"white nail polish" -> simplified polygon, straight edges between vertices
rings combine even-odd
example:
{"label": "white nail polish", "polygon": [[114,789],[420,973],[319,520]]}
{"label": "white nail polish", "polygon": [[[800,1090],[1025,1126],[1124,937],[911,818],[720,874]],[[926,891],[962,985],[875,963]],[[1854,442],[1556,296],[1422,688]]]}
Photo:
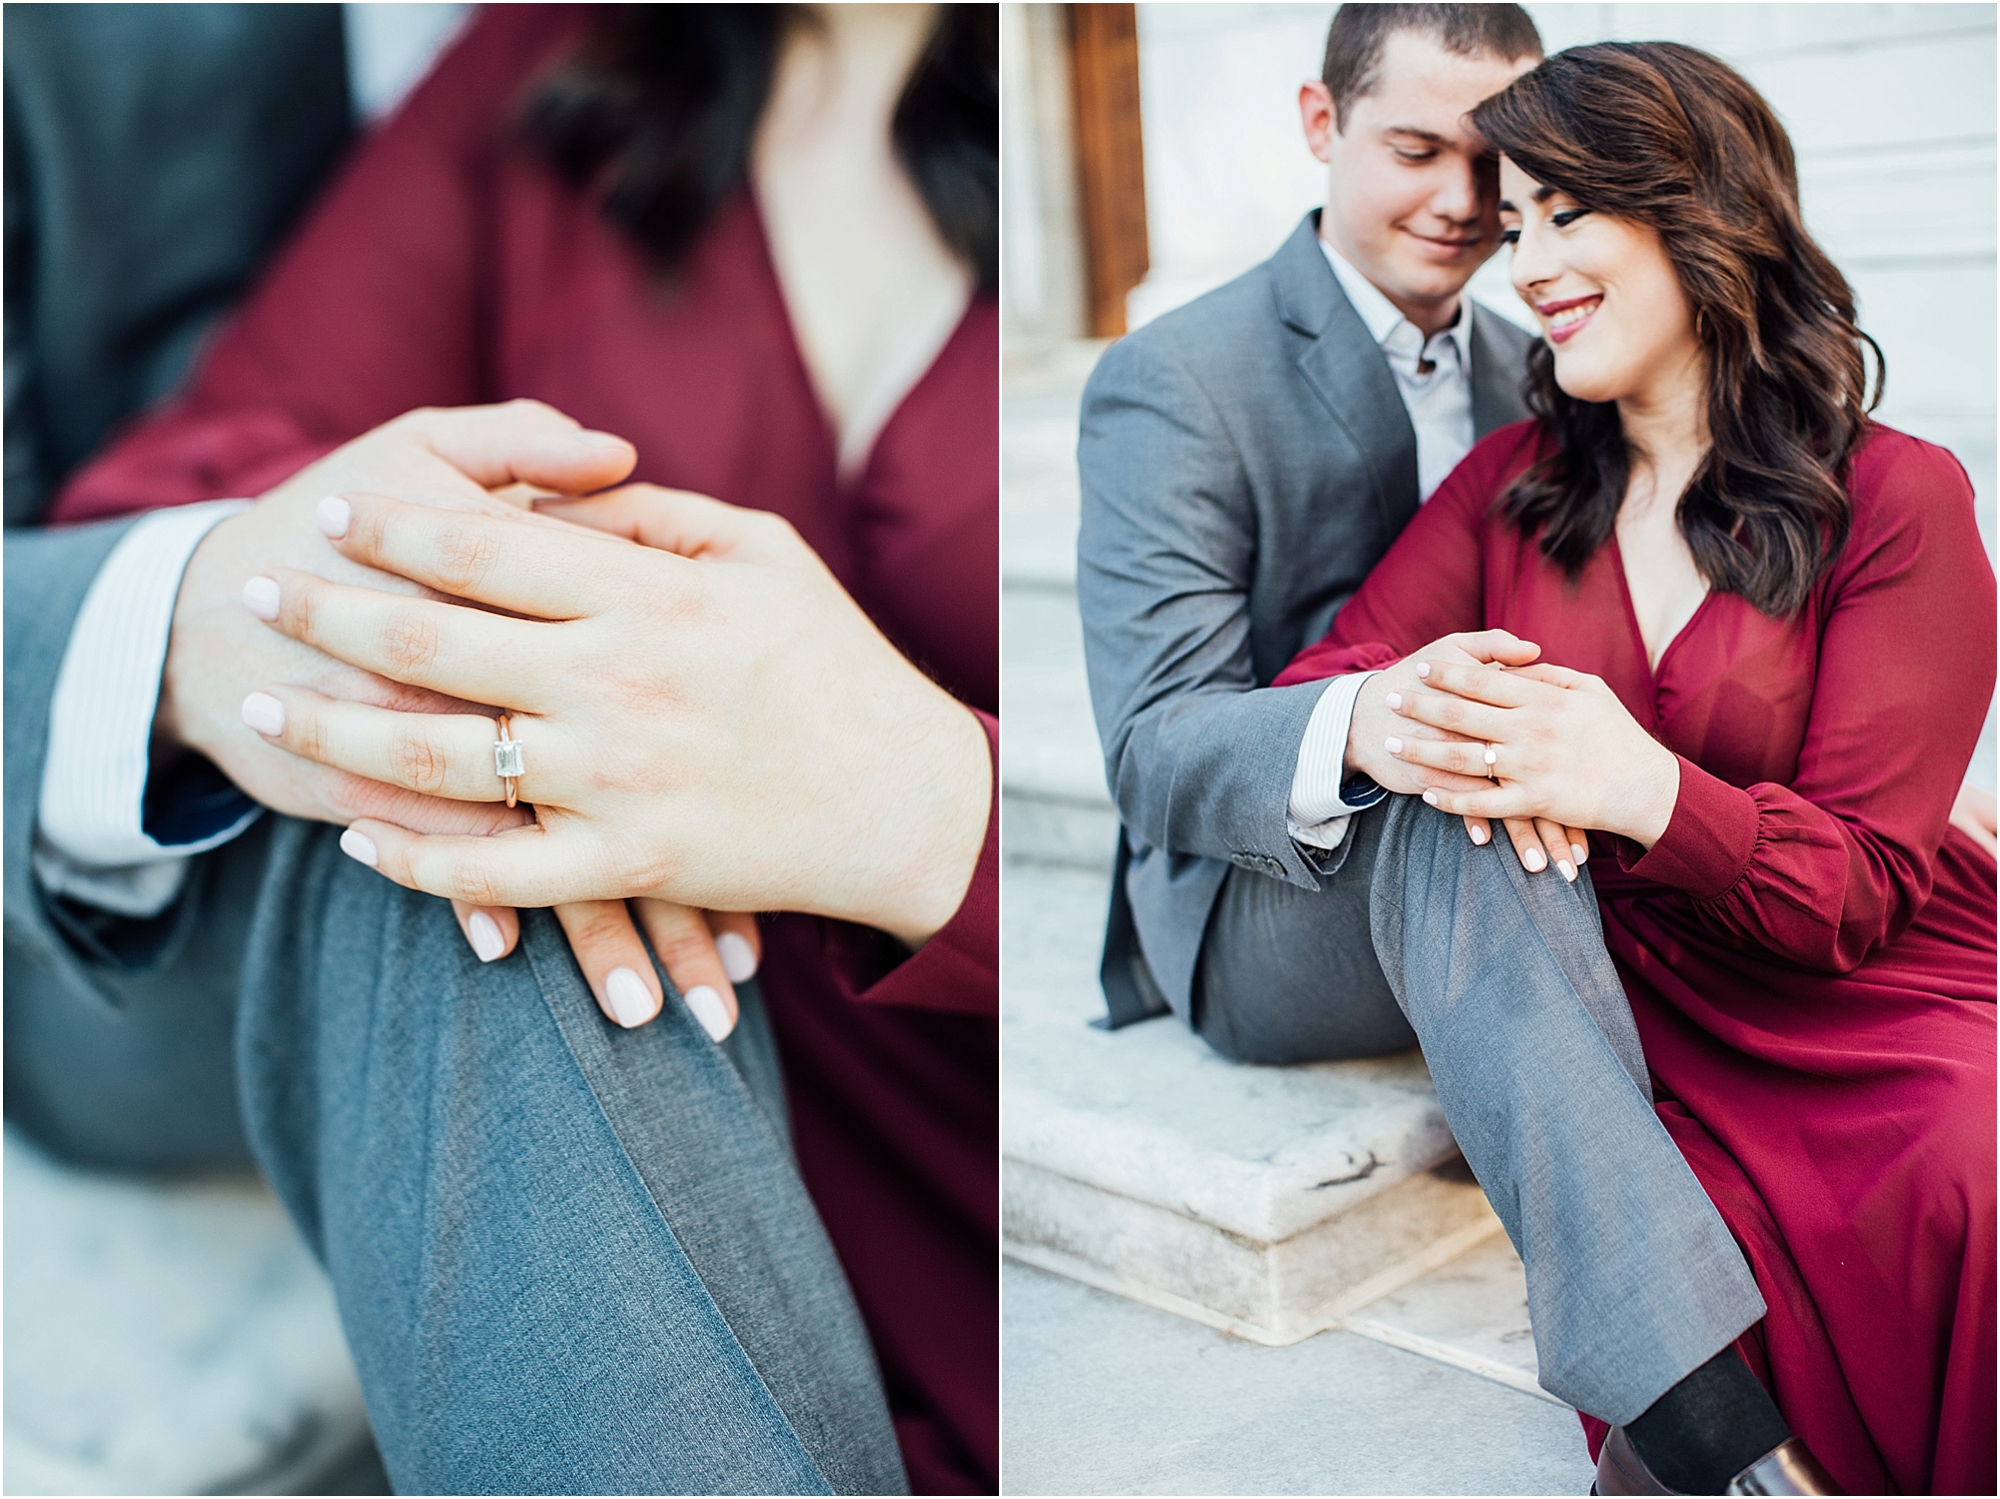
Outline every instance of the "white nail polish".
{"label": "white nail polish", "polygon": [[262,692],[253,692],[246,697],[241,706],[241,715],[245,723],[260,734],[274,737],[283,734],[286,718],[283,704],[273,696]]}
{"label": "white nail polish", "polygon": [[1570,847],[1576,862],[1580,865],[1587,861],[1588,851],[1587,847],[1572,843]]}
{"label": "white nail polish", "polygon": [[748,941],[737,932],[724,932],[716,937],[715,943],[725,974],[732,983],[743,983],[754,976],[758,966],[756,957]]}
{"label": "white nail polish", "polygon": [[719,1043],[727,1037],[733,1027],[719,993],[711,986],[699,985],[686,991],[683,996],[690,1011],[713,1040]]}
{"label": "white nail polish", "polygon": [[1427,679],[1431,671],[1430,663],[1418,663],[1415,670],[1417,677]]}
{"label": "white nail polish", "polygon": [[1565,881],[1572,883],[1576,880],[1576,869],[1568,860],[1559,861],[1557,866]]}
{"label": "white nail polish", "polygon": [[610,972],[605,982],[607,998],[618,1024],[628,1029],[640,1026],[651,1020],[656,1012],[655,1000],[643,982],[632,969],[621,967]]}
{"label": "white nail polish", "polygon": [[1385,740],[1385,749],[1392,754],[1400,754],[1403,748],[1403,743],[1400,738],[1391,736]]}
{"label": "white nail polish", "polygon": [[1403,701],[1401,694],[1392,692],[1385,697],[1386,706],[1393,710],[1400,709]]}
{"label": "white nail polish", "polygon": [[485,912],[475,911],[468,920],[468,927],[471,944],[480,960],[487,963],[493,962],[503,955],[505,945],[503,937],[495,922]]}
{"label": "white nail polish", "polygon": [[1470,831],[1471,840],[1478,846],[1484,846],[1490,838],[1490,833],[1475,828]]}
{"label": "white nail polish", "polygon": [[1545,868],[1547,863],[1546,857],[1540,849],[1530,849],[1524,856],[1523,862],[1531,872],[1539,872]]}
{"label": "white nail polish", "polygon": [[372,868],[378,867],[378,852],[372,840],[355,829],[349,828],[342,833],[338,844],[342,851],[359,862]]}
{"label": "white nail polish", "polygon": [[351,507],[348,502],[337,496],[328,496],[319,502],[315,512],[315,520],[319,529],[331,539],[342,539],[347,534],[351,521]]}
{"label": "white nail polish", "polygon": [[1434,790],[1426,790],[1423,794],[1423,800],[1428,804],[1434,807],[1439,804],[1439,793]]}
{"label": "white nail polish", "polygon": [[280,616],[280,588],[275,580],[264,576],[256,576],[245,583],[243,590],[243,603],[255,616],[267,621],[274,621]]}

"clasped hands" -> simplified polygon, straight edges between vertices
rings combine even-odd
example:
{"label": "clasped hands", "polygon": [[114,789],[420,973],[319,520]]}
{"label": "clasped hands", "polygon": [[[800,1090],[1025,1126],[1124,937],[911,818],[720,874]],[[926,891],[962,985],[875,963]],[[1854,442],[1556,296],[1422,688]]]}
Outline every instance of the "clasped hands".
{"label": "clasped hands", "polygon": [[1463,817],[1474,843],[1489,841],[1491,819],[1501,820],[1522,863],[1533,873],[1553,864],[1570,881],[1588,854],[1587,829],[1605,830],[1649,847],[1664,831],[1678,797],[1679,761],[1637,723],[1609,687],[1597,677],[1539,661],[1539,647],[1498,629],[1443,637],[1369,679],[1355,702],[1346,763],[1394,793],[1421,794],[1428,804]]}
{"label": "clasped hands", "polygon": [[[570,501],[546,497],[604,490],[630,473],[632,448],[532,402],[410,415],[339,450],[210,533],[184,579],[160,711],[167,737],[207,753],[247,791],[281,811],[350,824],[341,846],[401,884],[451,898],[469,942],[484,960],[504,956],[518,938],[513,906],[553,905],[604,1014],[624,1026],[652,1019],[662,1001],[632,915],[705,1027],[719,1039],[736,1019],[732,986],[756,966],[755,910],[796,909],[877,926],[915,947],[950,919],[972,878],[990,806],[990,755],[978,721],[893,649],[785,521],[699,497],[635,484]],[[504,808],[491,709],[507,711],[526,754],[519,809]]]}

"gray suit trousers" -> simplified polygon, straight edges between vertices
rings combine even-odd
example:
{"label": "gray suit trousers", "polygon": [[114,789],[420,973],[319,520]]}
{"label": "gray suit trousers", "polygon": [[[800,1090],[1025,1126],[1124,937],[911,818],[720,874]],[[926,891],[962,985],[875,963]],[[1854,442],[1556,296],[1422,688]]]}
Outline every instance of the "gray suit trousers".
{"label": "gray suit trousers", "polygon": [[1472,846],[1459,820],[1402,795],[1350,823],[1354,846],[1317,892],[1236,868],[1225,882],[1204,941],[1195,1020],[1205,1040],[1236,1060],[1276,1063],[1375,1055],[1420,1043],[1458,1143],[1524,1262],[1543,1388],[1614,1425],[1626,1423],[1764,1315],[1765,1306],[1739,1248],[1654,1112],[1648,1076],[1630,1007],[1605,946],[1587,869],[1572,886],[1552,871],[1529,875],[1504,841]]}

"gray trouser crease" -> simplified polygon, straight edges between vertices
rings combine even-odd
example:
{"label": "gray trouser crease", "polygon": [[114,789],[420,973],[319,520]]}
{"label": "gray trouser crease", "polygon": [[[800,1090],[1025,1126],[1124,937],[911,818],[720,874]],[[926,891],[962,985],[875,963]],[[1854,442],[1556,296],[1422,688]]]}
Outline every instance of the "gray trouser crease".
{"label": "gray trouser crease", "polygon": [[1763,1315],[1765,1305],[1736,1243],[1655,1113],[1637,1028],[1604,941],[1587,868],[1572,886],[1552,871],[1530,876],[1504,841],[1472,846],[1459,820],[1401,795],[1350,823],[1356,846],[1319,893],[1232,870],[1204,944],[1197,1026],[1220,1049],[1249,1061],[1376,1054],[1418,1040],[1455,1138],[1524,1262],[1543,1388],[1614,1425],[1628,1421]]}

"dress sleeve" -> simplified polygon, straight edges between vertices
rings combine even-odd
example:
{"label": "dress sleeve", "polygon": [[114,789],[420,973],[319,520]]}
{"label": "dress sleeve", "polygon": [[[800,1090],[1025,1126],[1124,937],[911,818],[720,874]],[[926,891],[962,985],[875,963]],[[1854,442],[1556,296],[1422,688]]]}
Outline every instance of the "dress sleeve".
{"label": "dress sleeve", "polygon": [[579,23],[562,15],[568,7],[493,7],[474,24],[384,127],[363,143],[177,395],[140,418],[66,485],[51,515],[60,524],[215,498],[256,496],[341,444],[413,408],[492,400],[481,358],[488,275],[492,180],[508,106],[525,79]]}
{"label": "dress sleeve", "polygon": [[1792,783],[1734,787],[1682,757],[1677,805],[1665,834],[1642,857],[1628,844],[1620,859],[1632,872],[1687,892],[1707,923],[1815,970],[1846,972],[1899,935],[1930,897],[1937,855],[1957,789],[1979,736],[1995,673],[1995,581],[1975,523],[1971,485],[1951,454],[1894,433],[1878,433],[1884,454],[1857,459],[1854,530],[1829,582],[1807,730]]}
{"label": "dress sleeve", "polygon": [[986,734],[992,763],[992,787],[987,827],[971,884],[952,919],[917,952],[910,954],[885,933],[843,922],[825,922],[828,957],[843,997],[865,1004],[914,1008],[964,1015],[998,1017],[999,891],[999,806],[998,719],[973,709]]}
{"label": "dress sleeve", "polygon": [[1521,467],[1536,436],[1533,423],[1520,423],[1489,435],[1453,470],[1338,614],[1325,638],[1301,651],[1273,681],[1276,687],[1385,667],[1444,635],[1483,628],[1486,527],[1488,511],[1502,484]]}

